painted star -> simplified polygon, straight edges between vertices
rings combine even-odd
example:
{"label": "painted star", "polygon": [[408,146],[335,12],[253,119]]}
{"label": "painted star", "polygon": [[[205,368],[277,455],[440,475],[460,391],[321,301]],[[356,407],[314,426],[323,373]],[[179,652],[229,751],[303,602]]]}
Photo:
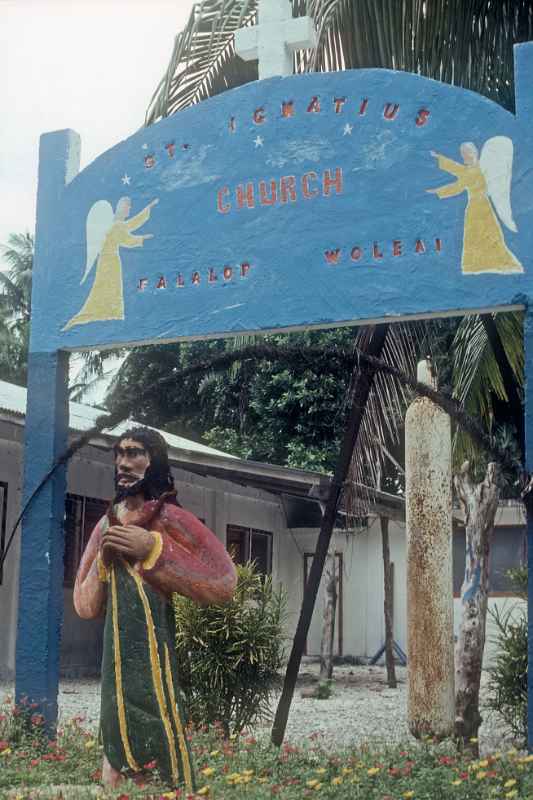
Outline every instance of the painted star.
{"label": "painted star", "polygon": [[131,181],[131,177],[126,174],[125,173],[121,180],[124,185],[130,185]]}
{"label": "painted star", "polygon": [[145,143],[142,145],[142,149],[144,150],[148,149],[148,145],[149,144]]}
{"label": "painted star", "polygon": [[256,148],[261,147],[263,146],[264,142],[263,138],[262,137],[258,135],[254,141],[255,146]]}
{"label": "painted star", "polygon": [[353,125],[351,125],[348,123],[344,125],[343,134],[345,136],[347,135],[351,135],[353,130]]}

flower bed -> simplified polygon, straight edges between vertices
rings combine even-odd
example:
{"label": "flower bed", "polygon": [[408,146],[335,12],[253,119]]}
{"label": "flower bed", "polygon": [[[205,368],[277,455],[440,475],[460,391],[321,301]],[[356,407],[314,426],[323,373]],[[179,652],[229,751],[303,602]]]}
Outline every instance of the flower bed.
{"label": "flower bed", "polygon": [[303,797],[348,798],[355,800],[466,800],[533,797],[533,756],[513,751],[493,754],[482,759],[455,750],[452,743],[424,742],[420,744],[375,749],[370,745],[336,753],[325,750],[318,735],[312,734],[303,747],[285,743],[280,750],[246,735],[225,740],[220,726],[189,733],[197,767],[198,789],[195,796],[182,790],[172,791],[158,783],[156,762],[145,765],[146,782],[143,787],[128,781],[115,791],[104,790],[100,785],[102,750],[93,733],[84,729],[82,718],[75,718],[58,731],[57,740],[50,741],[44,734],[42,717],[31,708],[5,707],[0,712],[0,797],[16,800],[107,798],[126,800],[143,797],[188,800],[204,797],[225,800],[265,800],[276,797],[292,800]]}

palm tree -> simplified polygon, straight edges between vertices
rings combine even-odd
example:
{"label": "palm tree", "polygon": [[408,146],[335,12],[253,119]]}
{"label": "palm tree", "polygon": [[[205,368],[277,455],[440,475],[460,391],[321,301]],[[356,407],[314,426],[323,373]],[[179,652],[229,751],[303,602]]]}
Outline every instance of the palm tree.
{"label": "palm tree", "polygon": [[[527,0],[345,0],[292,0],[293,16],[308,14],[314,18],[318,35],[317,50],[297,52],[294,57],[294,71],[334,71],[349,68],[382,67],[410,72],[478,91],[512,111],[514,106],[513,45],[533,37],[533,2]],[[236,29],[256,22],[258,0],[206,0],[194,4],[188,24],[176,38],[169,66],[147,109],[147,125],[211,96],[258,78],[256,67],[235,55],[233,40]],[[467,318],[460,323],[454,343],[454,393],[469,411],[478,414],[491,428],[497,401],[510,401],[520,446],[523,438],[520,388],[523,381],[522,315],[513,314]],[[485,623],[483,612],[478,610],[480,630],[476,653],[459,653],[474,665],[468,675],[470,700],[457,697],[463,724],[458,731],[466,741],[476,736],[480,720],[477,708]],[[492,468],[484,477],[492,502],[478,505],[473,517],[467,518],[467,539],[469,524],[477,536],[483,528],[484,542],[478,540],[478,550],[488,552],[488,538],[499,495]],[[463,500],[476,489],[466,461],[456,479],[456,489]],[[461,436],[456,440],[458,452],[467,453],[469,447]],[[371,433],[381,442],[383,430],[377,429]],[[465,673],[458,676],[464,687]],[[366,416],[368,427],[373,418]]]}
{"label": "palm tree", "polygon": [[26,385],[27,365],[27,356],[29,340],[29,324],[31,313],[31,290],[34,244],[33,236],[29,232],[9,235],[7,245],[2,246],[3,259],[8,265],[8,271],[0,271],[0,378],[21,385]]}
{"label": "palm tree", "polygon": [[[318,34],[318,46],[314,52],[302,51],[295,54],[295,71],[333,71],[351,68],[381,67],[411,72],[474,90],[513,110],[514,90],[512,48],[514,43],[531,39],[533,31],[532,0],[391,0],[292,0],[293,16],[310,15],[314,18]],[[187,25],[176,37],[168,67],[150,102],[146,116],[147,124],[224,91],[257,79],[256,62],[245,62],[235,54],[233,42],[235,30],[255,21],[258,0],[202,0],[194,3]]]}
{"label": "palm tree", "polygon": [[[319,35],[316,51],[299,51],[294,56],[295,71],[332,71],[353,68],[378,67],[408,71],[467,88],[485,95],[511,111],[514,107],[513,44],[533,38],[533,0],[447,0],[387,0],[292,0],[293,16],[312,15]],[[256,21],[258,0],[203,0],[194,4],[187,25],[176,37],[169,65],[153,96],[146,113],[147,125],[221,92],[257,79],[256,62],[244,62],[234,52],[234,34],[237,29]],[[495,400],[509,402],[521,449],[523,437],[520,389],[523,376],[522,314],[518,312],[506,315],[465,318],[459,326],[454,349],[454,394],[470,412],[479,414],[490,428],[494,420]],[[456,455],[472,457],[473,452],[465,437],[458,436]]]}

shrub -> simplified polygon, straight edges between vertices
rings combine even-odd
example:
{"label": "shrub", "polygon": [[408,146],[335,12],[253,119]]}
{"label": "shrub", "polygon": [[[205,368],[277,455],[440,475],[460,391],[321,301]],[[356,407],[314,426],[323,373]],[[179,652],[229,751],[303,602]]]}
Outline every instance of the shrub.
{"label": "shrub", "polygon": [[275,591],[270,577],[265,577],[258,573],[253,562],[243,566],[237,566],[238,582],[234,598],[225,605],[200,606],[183,596],[176,596],[174,600],[176,627],[176,647],[181,687],[189,720],[198,726],[220,722],[225,734],[240,733],[244,728],[269,717],[271,693],[279,681],[279,671],[283,662],[283,625],[286,614],[285,596],[282,590]]}
{"label": "shrub", "polygon": [[[500,613],[497,609],[490,612],[498,631],[496,638],[498,649],[494,665],[490,670],[488,707],[500,713],[514,735],[527,742],[527,630],[528,624],[525,609],[514,606]],[[517,593],[523,597],[527,591],[527,572],[526,567],[508,572],[513,580]]]}
{"label": "shrub", "polygon": [[332,681],[321,681],[318,685],[315,695],[317,699],[329,699],[332,694]]}

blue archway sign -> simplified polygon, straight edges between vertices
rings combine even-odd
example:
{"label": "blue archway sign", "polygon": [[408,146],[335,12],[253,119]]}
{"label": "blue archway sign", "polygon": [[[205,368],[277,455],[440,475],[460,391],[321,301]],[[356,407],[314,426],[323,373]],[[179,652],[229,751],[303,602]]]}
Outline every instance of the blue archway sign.
{"label": "blue archway sign", "polygon": [[[68,422],[66,380],[69,350],[339,325],[495,309],[526,308],[533,291],[533,152],[530,142],[533,117],[533,44],[516,47],[516,116],[479,95],[410,74],[371,70],[271,78],[230,91],[137,132],[79,172],[79,138],[72,130],[46,134],[41,140],[25,462],[25,496],[29,495],[66,444]],[[65,479],[62,472],[43,490],[28,512],[23,532],[17,658],[17,695],[45,701],[49,720],[56,717],[59,636],[62,616],[62,522]],[[526,326],[526,374],[532,375],[531,321]],[[533,425],[528,425],[528,459],[531,467]]]}
{"label": "blue archway sign", "polygon": [[[529,130],[523,121],[481,96],[409,74],[366,70],[268,79],[225,93],[144,129],[98,158],[59,192],[46,232],[46,275],[39,275],[32,329],[40,348],[51,351],[339,324],[522,304],[533,276],[527,265],[533,242],[533,200],[529,188]],[[44,165],[60,164],[67,133],[43,137]],[[478,166],[465,166],[461,149],[469,141],[478,149]],[[434,190],[457,182],[461,188],[441,197]],[[493,180],[492,200],[484,187]]]}

